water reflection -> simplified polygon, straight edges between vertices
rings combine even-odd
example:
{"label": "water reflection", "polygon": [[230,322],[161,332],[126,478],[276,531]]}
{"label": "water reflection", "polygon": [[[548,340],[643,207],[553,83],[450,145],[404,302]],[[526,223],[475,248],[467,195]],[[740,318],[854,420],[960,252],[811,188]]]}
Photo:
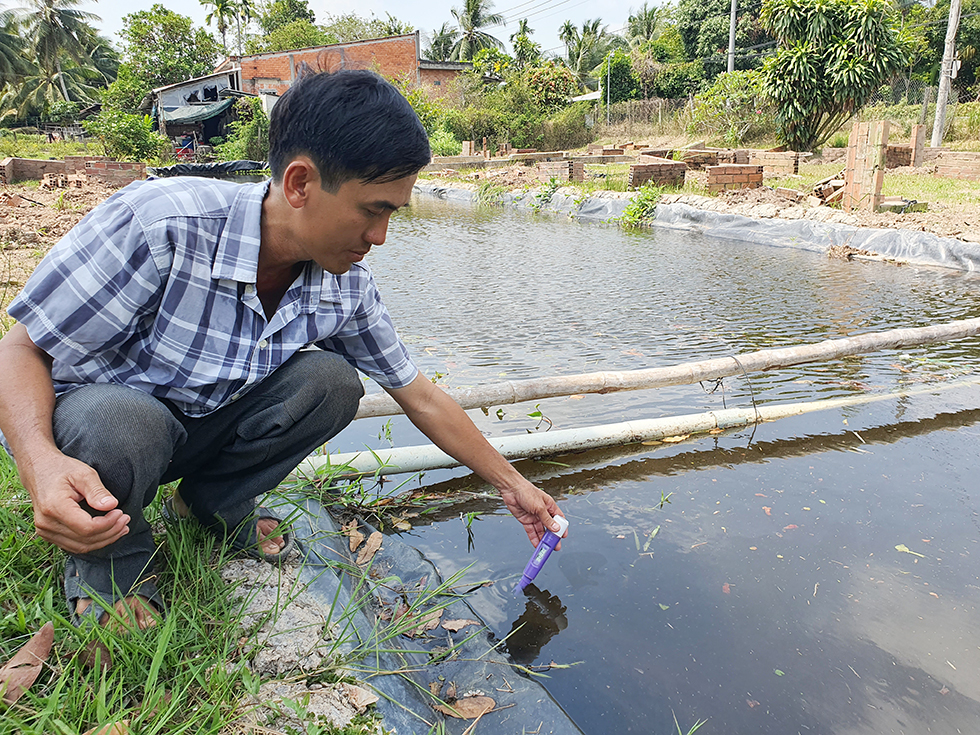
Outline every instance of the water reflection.
{"label": "water reflection", "polygon": [[[675,732],[674,715],[685,730],[700,718],[709,718],[702,733],[790,733],[973,732],[980,717],[980,655],[974,636],[980,621],[980,497],[976,492],[980,389],[930,393],[809,415],[678,444],[596,450],[559,458],[562,465],[520,462],[520,470],[559,499],[572,524],[568,539],[527,597],[517,600],[509,593],[528,556],[520,531],[493,497],[421,515],[406,536],[447,575],[472,564],[472,577],[500,582],[475,593],[472,604],[521,663],[584,663],[549,672],[548,689],[586,732]],[[813,253],[704,240],[693,234],[661,231],[630,234],[612,228],[420,200],[393,220],[389,242],[371,254],[371,264],[388,305],[423,369],[447,385],[470,385],[507,378],[654,367],[867,332],[980,316],[979,276],[930,269],[832,261]],[[980,357],[977,339],[726,379],[713,393],[711,385],[542,401],[540,408],[559,428],[762,404],[892,391],[903,385],[950,381],[974,371]],[[501,414],[473,412],[480,429],[493,436],[535,430],[532,406],[506,406]],[[471,476],[436,471],[423,478],[430,491],[483,490]],[[377,423],[345,432],[341,452],[376,445]],[[421,441],[402,420],[390,428],[399,446]],[[480,523],[466,524],[459,511],[480,513]]]}
{"label": "water reflection", "polygon": [[560,599],[546,590],[542,591],[532,582],[524,590],[525,608],[519,617],[515,619],[507,636],[505,645],[506,649],[515,662],[522,665],[529,665],[537,661],[542,648],[555,636],[567,627],[566,607],[562,605]]}

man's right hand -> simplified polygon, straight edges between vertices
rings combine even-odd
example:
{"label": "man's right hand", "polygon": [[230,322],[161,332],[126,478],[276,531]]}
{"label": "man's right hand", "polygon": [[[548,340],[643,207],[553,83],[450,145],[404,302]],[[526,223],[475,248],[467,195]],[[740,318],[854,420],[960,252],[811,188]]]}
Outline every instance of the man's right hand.
{"label": "man's right hand", "polygon": [[[24,478],[32,499],[35,525],[39,536],[72,554],[87,553],[101,548],[116,541],[128,533],[130,517],[117,508],[118,502],[103,485],[96,470],[78,460],[57,452],[34,466],[30,479]],[[93,515],[82,503],[96,512],[105,515]]]}

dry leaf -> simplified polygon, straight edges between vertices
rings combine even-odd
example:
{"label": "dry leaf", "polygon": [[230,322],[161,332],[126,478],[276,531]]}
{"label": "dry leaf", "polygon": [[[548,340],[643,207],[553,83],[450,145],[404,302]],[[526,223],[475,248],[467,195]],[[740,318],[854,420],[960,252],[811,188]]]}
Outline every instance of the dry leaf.
{"label": "dry leaf", "polygon": [[724,432],[725,430],[721,428],[716,428],[709,430],[708,434],[714,435],[719,434]]}
{"label": "dry leaf", "polygon": [[799,527],[795,524],[788,524],[790,525],[785,526],[783,530],[785,531],[797,529]]}
{"label": "dry leaf", "polygon": [[484,696],[472,696],[458,700],[450,705],[434,705],[435,709],[449,716],[461,719],[474,719],[492,711],[496,703],[492,698]]}
{"label": "dry leaf", "polygon": [[371,561],[376,553],[381,547],[383,539],[383,534],[375,530],[368,538],[367,542],[358,555],[356,562],[359,566]]}
{"label": "dry leaf", "polygon": [[731,590],[730,589],[730,583],[725,582],[722,586],[722,590],[724,594],[730,594]]}
{"label": "dry leaf", "polygon": [[360,687],[346,683],[342,683],[341,688],[346,694],[350,702],[360,714],[369,706],[376,703],[380,698],[372,692]]}
{"label": "dry leaf", "polygon": [[0,691],[4,704],[13,705],[36,680],[41,672],[43,664],[50,655],[54,637],[54,628],[52,623],[48,621],[0,670]]}
{"label": "dry leaf", "polygon": [[430,692],[433,697],[438,697],[441,689],[441,682],[437,681],[432,681],[429,685]]}
{"label": "dry leaf", "polygon": [[754,707],[761,705],[758,701],[750,699],[745,700],[750,708],[756,708]]}
{"label": "dry leaf", "polygon": [[567,397],[571,400],[580,400],[584,398],[584,395],[580,394],[574,394]]}
{"label": "dry leaf", "polygon": [[469,625],[481,625],[479,621],[471,619],[457,619],[455,620],[447,620],[442,623],[443,628],[452,632],[457,632],[461,629]]}
{"label": "dry leaf", "polygon": [[678,443],[683,441],[689,438],[691,434],[684,434],[675,436],[665,437],[661,440],[665,443]]}
{"label": "dry leaf", "polygon": [[82,735],[129,735],[130,731],[129,724],[129,720],[123,720],[116,723],[112,723],[105,725],[100,725],[87,731]]}
{"label": "dry leaf", "polygon": [[112,658],[108,648],[105,644],[97,640],[90,640],[79,653],[79,659],[83,666],[87,668],[94,668],[98,664],[102,670],[106,670],[112,667]]}
{"label": "dry leaf", "polygon": [[412,524],[405,520],[398,518],[392,518],[392,524],[396,529],[404,531],[408,531],[412,529]]}
{"label": "dry leaf", "polygon": [[447,701],[453,701],[456,699],[457,689],[455,681],[450,681],[447,688],[446,693],[446,697]]}
{"label": "dry leaf", "polygon": [[410,637],[414,637],[434,628],[438,627],[441,617],[443,613],[443,609],[439,609],[428,612],[417,619],[418,626],[405,633]]}
{"label": "dry leaf", "polygon": [[364,534],[358,529],[358,525],[356,520],[353,520],[342,526],[342,531],[348,536],[349,542],[349,548],[352,553],[354,552],[365,538]]}
{"label": "dry leaf", "polygon": [[771,516],[771,514],[772,508],[767,506],[762,506],[762,508],[767,516]]}

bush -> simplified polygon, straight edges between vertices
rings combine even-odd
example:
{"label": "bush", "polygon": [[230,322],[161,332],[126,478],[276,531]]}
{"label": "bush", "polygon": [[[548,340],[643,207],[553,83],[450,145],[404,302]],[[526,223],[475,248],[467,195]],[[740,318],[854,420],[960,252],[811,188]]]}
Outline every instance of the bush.
{"label": "bush", "polygon": [[461,110],[449,110],[444,117],[444,128],[458,140],[473,140],[480,144],[485,136],[488,140],[488,144],[496,146],[509,140],[508,135],[508,121],[505,114],[496,110],[483,107],[468,107]]}
{"label": "bush", "polygon": [[564,65],[551,59],[540,66],[531,68],[527,70],[524,81],[533,98],[534,102],[544,111],[548,111],[563,107],[567,104],[569,98],[579,93],[579,86],[574,74]]}
{"label": "bush", "polygon": [[429,142],[431,151],[434,156],[456,156],[461,154],[462,150],[461,142],[450,132],[441,126],[433,132],[429,137]]}
{"label": "bush", "polygon": [[592,141],[592,134],[586,126],[586,116],[591,108],[588,102],[579,102],[556,113],[544,122],[541,149],[546,150],[566,150],[584,146]]}
{"label": "bush", "polygon": [[162,135],[152,130],[152,119],[146,115],[135,115],[111,109],[104,109],[100,114],[83,122],[84,131],[100,140],[106,156],[118,160],[141,161],[150,162],[167,155],[171,143]]}
{"label": "bush", "polygon": [[226,141],[215,146],[214,151],[220,161],[242,160],[267,161],[269,149],[268,135],[269,129],[269,119],[264,111],[260,97],[238,99],[234,106],[238,118],[227,125],[229,133]]}
{"label": "bush", "polygon": [[721,137],[729,147],[735,147],[744,141],[756,139],[774,133],[775,127],[772,108],[765,100],[762,93],[763,77],[761,72],[753,70],[724,73],[716,77],[709,88],[695,97],[692,118],[687,131],[695,136]]}
{"label": "bush", "polygon": [[667,99],[684,97],[698,89],[705,79],[705,72],[703,63],[699,60],[694,62],[665,64],[657,70],[653,78],[653,90],[655,96]]}

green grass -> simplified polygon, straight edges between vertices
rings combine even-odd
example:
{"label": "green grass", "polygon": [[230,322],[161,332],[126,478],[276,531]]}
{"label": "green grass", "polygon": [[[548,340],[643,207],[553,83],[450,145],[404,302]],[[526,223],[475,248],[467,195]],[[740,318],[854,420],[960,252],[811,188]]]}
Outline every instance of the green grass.
{"label": "green grass", "polygon": [[[159,524],[157,503],[151,505],[147,515],[158,529],[157,581],[167,604],[167,618],[156,628],[119,634],[100,628],[75,629],[68,620],[62,584],[64,553],[35,535],[31,506],[10,459],[0,451],[0,662],[8,660],[47,620],[55,623],[55,645],[47,666],[34,686],[0,718],[0,735],[75,735],[97,725],[129,719],[132,732],[174,735],[227,733],[242,712],[242,697],[258,690],[259,681],[249,668],[249,659],[258,644],[251,630],[243,630],[244,602],[237,597],[235,586],[224,583],[219,572],[227,557],[224,548],[195,523]],[[323,669],[305,673],[304,678],[315,681],[336,681],[352,670],[379,673],[369,662],[381,652],[394,648],[393,640],[415,624],[419,615],[459,598],[452,588],[461,581],[455,576],[433,590],[421,590],[410,603],[409,614],[391,623],[379,622],[367,637],[353,628],[350,618],[387,579],[368,581],[369,571],[338,565],[352,580],[351,602],[345,610],[335,603],[330,612],[331,626],[338,630]],[[310,721],[308,731],[336,735],[356,735],[377,731],[377,723],[368,716],[340,730]],[[84,663],[85,651],[100,647],[111,659],[111,667],[102,671]]]}
{"label": "green grass", "polygon": [[25,133],[4,129],[0,131],[0,158],[9,157],[40,159],[63,159],[67,155],[99,155],[103,154],[102,146],[96,141],[81,142],[69,141],[57,141],[49,143],[44,135]]}

